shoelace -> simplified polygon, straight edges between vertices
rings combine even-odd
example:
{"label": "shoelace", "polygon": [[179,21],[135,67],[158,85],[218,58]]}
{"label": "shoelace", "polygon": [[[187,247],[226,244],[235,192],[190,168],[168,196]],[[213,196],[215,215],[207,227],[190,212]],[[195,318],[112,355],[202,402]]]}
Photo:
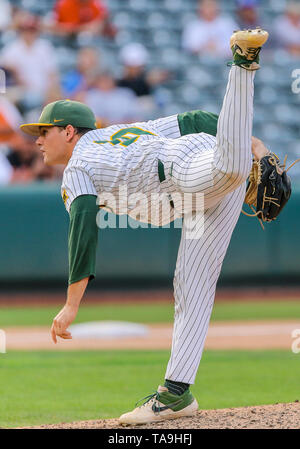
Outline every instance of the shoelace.
{"label": "shoelace", "polygon": [[253,57],[253,59],[257,59],[256,58],[259,54],[261,50],[261,47],[255,47],[257,48],[249,47],[247,49],[247,54]]}
{"label": "shoelace", "polygon": [[159,392],[155,391],[155,392],[137,401],[138,402],[134,405],[136,406],[141,402],[144,400],[146,401],[139,407],[143,407],[144,406],[153,399],[155,398],[155,399],[159,400],[160,395]]}

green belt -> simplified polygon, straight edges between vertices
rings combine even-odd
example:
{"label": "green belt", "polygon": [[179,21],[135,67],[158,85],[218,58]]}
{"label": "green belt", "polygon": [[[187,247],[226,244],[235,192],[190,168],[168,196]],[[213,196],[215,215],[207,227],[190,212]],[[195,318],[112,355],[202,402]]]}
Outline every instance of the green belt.
{"label": "green belt", "polygon": [[[161,160],[158,159],[158,174],[160,183],[161,183],[166,180],[164,168],[164,165]],[[171,207],[174,208],[174,203],[170,194],[168,196],[170,203]]]}
{"label": "green belt", "polygon": [[161,160],[158,159],[158,172],[159,180],[161,183],[166,180],[164,169],[164,165]]}

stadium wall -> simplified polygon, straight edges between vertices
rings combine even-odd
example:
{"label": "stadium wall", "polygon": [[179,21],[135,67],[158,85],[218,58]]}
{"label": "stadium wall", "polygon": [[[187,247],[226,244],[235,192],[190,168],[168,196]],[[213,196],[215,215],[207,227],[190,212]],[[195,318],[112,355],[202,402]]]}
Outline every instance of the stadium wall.
{"label": "stadium wall", "polygon": [[[68,273],[67,250],[68,216],[60,196],[60,187],[55,184],[38,183],[28,186],[9,186],[0,190],[1,227],[0,240],[0,284],[9,286],[39,283],[54,285],[66,283]],[[300,185],[297,185],[287,206],[277,221],[265,224],[265,231],[262,230],[257,219],[241,216],[233,235],[223,267],[220,284],[233,284],[259,282],[276,284],[286,282],[300,283],[300,239],[294,237],[299,235],[300,211]],[[104,229],[99,232],[97,271],[97,278],[93,283],[95,287],[107,284],[115,285],[149,283],[167,284],[172,281],[180,235],[180,229],[146,228]]]}

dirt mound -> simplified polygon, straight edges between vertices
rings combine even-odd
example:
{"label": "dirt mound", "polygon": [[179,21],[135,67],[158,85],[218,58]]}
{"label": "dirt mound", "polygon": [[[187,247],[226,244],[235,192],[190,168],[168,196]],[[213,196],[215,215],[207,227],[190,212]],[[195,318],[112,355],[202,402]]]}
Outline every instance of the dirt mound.
{"label": "dirt mound", "polygon": [[[140,426],[129,426],[125,429],[134,429],[132,428],[145,429],[244,429],[300,429],[300,403],[296,401],[293,403],[248,407],[211,410],[200,410],[192,417],[166,421]],[[108,419],[104,420],[86,421],[67,423],[63,423],[52,425],[43,425],[39,427],[32,427],[30,428],[49,429],[110,429],[125,428],[119,424],[117,419]]]}
{"label": "dirt mound", "polygon": [[[6,345],[8,350],[16,349],[37,350],[75,350],[82,349],[93,350],[97,349],[101,350],[114,349],[150,349],[154,350],[159,349],[170,349],[172,341],[172,324],[151,324],[147,326],[149,331],[147,335],[138,337],[106,338],[75,338],[71,340],[59,340],[55,346],[50,337],[49,327],[8,327],[4,328],[6,335]],[[292,342],[291,335],[293,330],[299,328],[299,321],[291,320],[273,320],[271,321],[236,321],[232,322],[228,321],[211,323],[208,332],[207,338],[205,344],[205,349],[286,349],[290,350]]]}

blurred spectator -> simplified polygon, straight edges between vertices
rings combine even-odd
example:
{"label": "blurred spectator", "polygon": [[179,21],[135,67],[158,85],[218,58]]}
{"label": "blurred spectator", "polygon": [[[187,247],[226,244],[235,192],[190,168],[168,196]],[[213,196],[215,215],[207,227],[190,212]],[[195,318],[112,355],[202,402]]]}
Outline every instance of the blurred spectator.
{"label": "blurred spectator", "polygon": [[100,60],[98,51],[93,48],[86,47],[81,49],[78,53],[77,58],[77,64],[75,69],[67,73],[62,79],[62,88],[63,96],[67,98],[79,100],[84,92],[93,86],[94,81],[95,83],[95,78],[99,72],[100,64]]}
{"label": "blurred spectator", "polygon": [[149,55],[145,47],[139,43],[131,43],[122,48],[120,55],[120,59],[124,66],[124,70],[122,78],[118,82],[119,87],[127,87],[133,90],[137,96],[151,95],[153,87],[165,81],[169,78],[169,73],[164,70],[159,70],[155,69],[147,72],[145,68]]}
{"label": "blurred spectator", "polygon": [[94,112],[98,120],[100,126],[107,126],[111,124],[122,123],[129,123],[140,120],[142,118],[142,114],[135,93],[130,89],[116,86],[116,82],[111,74],[107,72],[103,72],[98,75],[94,88],[88,91],[85,96],[84,101]]}
{"label": "blurred spectator", "polygon": [[23,151],[15,151],[8,156],[8,160],[11,164],[13,168],[13,173],[11,177],[10,183],[28,183],[36,181],[49,180],[57,180],[62,178],[63,169],[61,169],[58,167],[51,167],[44,164],[43,156],[39,152],[32,141],[32,144],[30,148],[27,152]]}
{"label": "blurred spectator", "polygon": [[219,3],[215,0],[200,0],[198,4],[198,18],[188,23],[185,27],[183,32],[182,43],[183,48],[191,53],[200,54],[212,54],[226,58],[230,56],[231,52],[228,43],[233,31],[239,27],[234,22],[230,17],[226,17],[220,14]]}
{"label": "blurred spectator", "polygon": [[262,25],[259,21],[258,6],[257,0],[237,0],[236,17],[238,28],[241,29],[255,28]]}
{"label": "blurred spectator", "polygon": [[0,31],[4,31],[8,28],[9,28],[12,22],[12,8],[10,2],[6,0],[0,0],[0,12],[1,10],[0,19]]}
{"label": "blurred spectator", "polygon": [[43,158],[32,139],[20,132],[19,127],[23,120],[17,108],[5,97],[1,95],[0,100],[0,184],[15,183],[28,183],[36,180],[51,179],[55,179],[61,176],[60,170],[45,166],[43,162]]}
{"label": "blurred spectator", "polygon": [[0,66],[9,71],[14,76],[15,84],[15,89],[9,88],[7,94],[15,101],[19,103],[21,108],[28,109],[39,107],[44,103],[58,97],[59,93],[58,75],[57,72],[54,49],[50,42],[39,37],[40,31],[40,24],[38,18],[23,11],[18,13],[18,17],[16,19],[18,36],[14,41],[5,45],[0,54]]}
{"label": "blurred spectator", "polygon": [[139,43],[130,43],[123,47],[120,53],[120,59],[123,65],[123,76],[118,82],[118,86],[128,88],[134,91],[137,96],[140,107],[145,119],[150,118],[157,107],[153,96],[154,88],[158,86],[170,78],[169,72],[165,70],[155,69],[148,71],[146,69],[146,65],[148,61],[149,55],[145,47]]}
{"label": "blurred spectator", "polygon": [[288,2],[286,9],[285,14],[281,16],[275,21],[274,28],[275,35],[277,40],[277,44],[285,49],[295,56],[300,57],[300,3],[296,2]]}
{"label": "blurred spectator", "polygon": [[25,144],[24,136],[19,132],[19,126],[23,121],[22,117],[17,109],[14,104],[10,102],[6,96],[0,96],[0,143],[2,146],[4,145],[9,148],[24,148]]}
{"label": "blurred spectator", "polygon": [[1,150],[1,145],[0,147],[0,186],[2,186],[10,183],[12,178],[13,173],[13,169],[6,157],[5,154],[3,154]]}
{"label": "blurred spectator", "polygon": [[118,82],[119,87],[126,87],[132,89],[136,94],[138,96],[151,95],[151,86],[147,78],[145,70],[145,66],[147,62],[149,55],[146,49],[142,44],[136,43],[130,43],[123,47],[120,53],[120,60],[124,67],[123,72],[122,78]]}
{"label": "blurred spectator", "polygon": [[[31,181],[33,178],[30,167],[35,157],[35,150],[33,142],[27,139],[19,130],[19,126],[23,121],[19,112],[15,106],[5,97],[1,95],[0,100],[0,137],[1,159],[1,174],[2,184],[4,178],[8,182]],[[5,168],[6,175],[3,173]],[[5,151],[6,157],[3,155]]]}
{"label": "blurred spectator", "polygon": [[109,19],[109,12],[102,0],[57,0],[54,9],[54,21],[50,27],[52,32],[64,35],[76,35],[85,32],[94,35],[102,35],[113,38],[116,32],[115,28],[111,23]]}

